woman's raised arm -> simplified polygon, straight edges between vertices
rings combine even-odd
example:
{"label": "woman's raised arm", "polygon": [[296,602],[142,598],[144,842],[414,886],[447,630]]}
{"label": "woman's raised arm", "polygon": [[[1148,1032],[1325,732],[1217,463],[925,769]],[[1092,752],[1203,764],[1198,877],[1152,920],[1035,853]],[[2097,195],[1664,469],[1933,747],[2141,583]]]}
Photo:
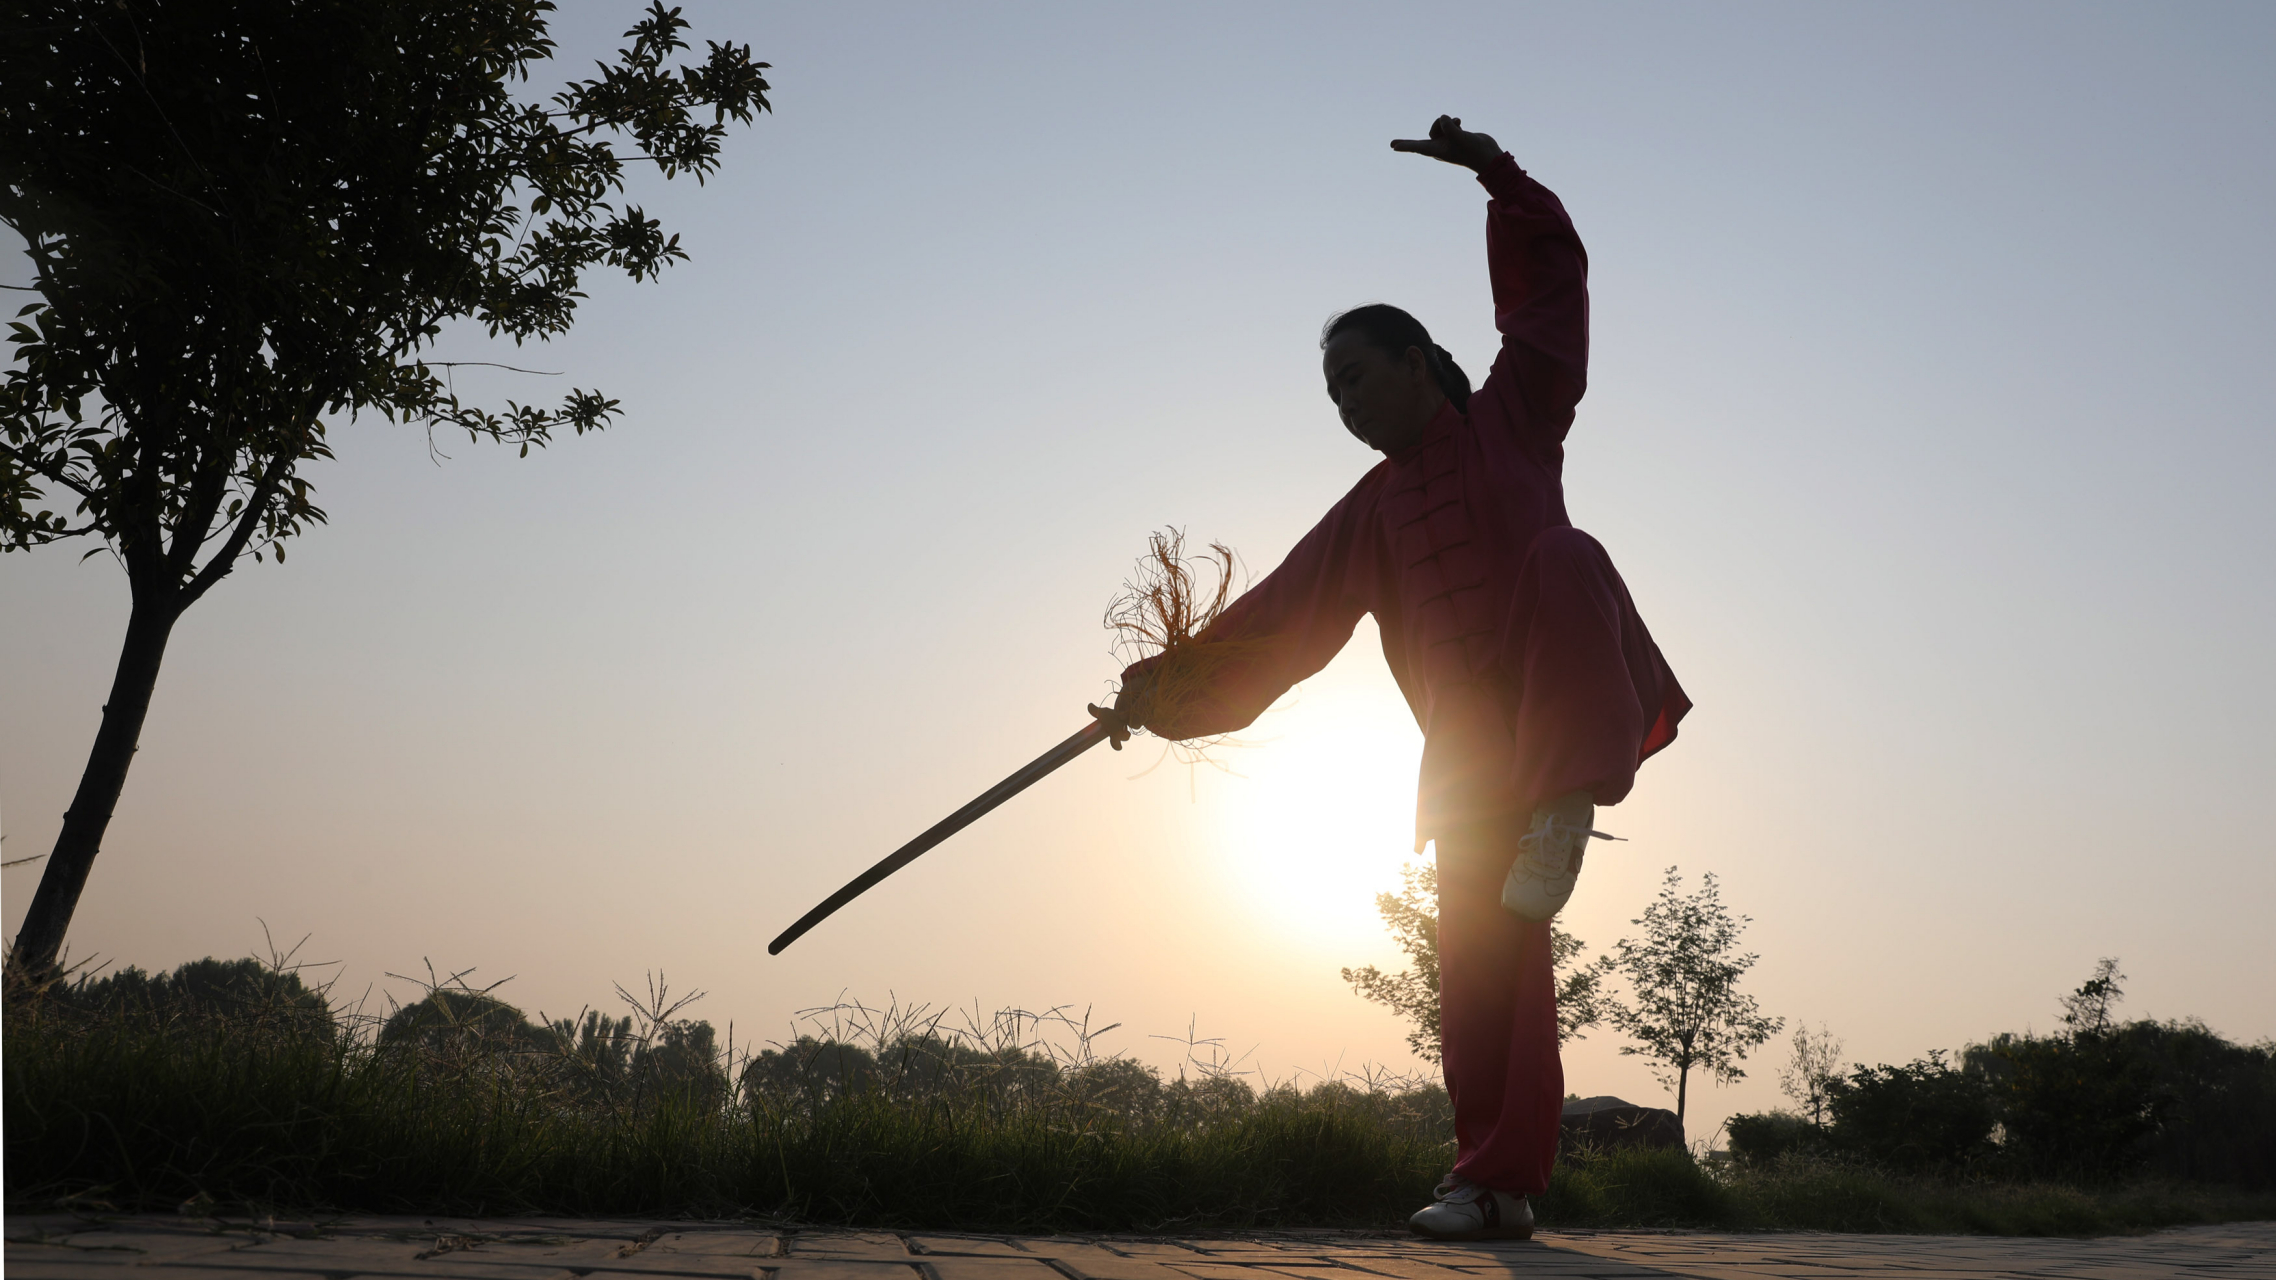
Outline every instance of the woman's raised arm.
{"label": "woman's raised arm", "polygon": [[1492,370],[1471,403],[1471,418],[1500,417],[1530,449],[1554,456],[1560,449],[1586,385],[1589,333],[1586,253],[1558,197],[1526,175],[1489,135],[1464,131],[1458,118],[1442,116],[1433,124],[1429,140],[1394,140],[1391,147],[1471,168],[1489,194],[1488,255],[1497,326],[1503,341]]}

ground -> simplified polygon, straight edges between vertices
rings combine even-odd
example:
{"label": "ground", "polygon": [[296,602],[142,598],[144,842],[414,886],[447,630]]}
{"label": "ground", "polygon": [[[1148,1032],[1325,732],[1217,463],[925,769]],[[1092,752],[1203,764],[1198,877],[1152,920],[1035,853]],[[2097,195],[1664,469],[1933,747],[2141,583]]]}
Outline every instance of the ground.
{"label": "ground", "polygon": [[2276,1222],[2194,1227],[2142,1236],[2074,1239],[1792,1233],[1737,1235],[1690,1232],[1545,1232],[1535,1241],[1447,1246],[1379,1232],[1281,1231],[1234,1238],[1013,1236],[788,1230],[739,1224],[522,1218],[462,1219],[358,1216],[314,1223],[164,1216],[35,1214],[7,1218],[5,1268],[8,1280],[348,1280],[352,1277],[426,1277],[432,1280],[626,1280],[638,1276],[741,1280],[1465,1280],[1469,1277],[1695,1277],[1711,1280],[1888,1276],[1916,1280],[2036,1280],[2041,1276],[2125,1280],[2176,1277],[2276,1277]]}

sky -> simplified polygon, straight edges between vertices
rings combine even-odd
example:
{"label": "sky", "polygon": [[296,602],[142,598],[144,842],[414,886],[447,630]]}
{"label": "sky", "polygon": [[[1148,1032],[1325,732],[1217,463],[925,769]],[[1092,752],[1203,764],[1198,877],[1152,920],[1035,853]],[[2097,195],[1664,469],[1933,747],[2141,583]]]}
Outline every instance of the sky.
{"label": "sky", "polygon": [[[573,335],[521,352],[454,330],[436,354],[562,372],[553,379],[460,369],[459,390],[527,400],[595,386],[624,402],[618,426],[527,457],[372,419],[342,424],[312,478],[332,522],[224,581],[177,628],[135,766],[71,932],[72,955],[153,968],[297,943],[343,997],[411,999],[428,964],[558,1017],[660,974],[741,1043],[783,1038],[798,1011],[841,1001],[1090,1011],[1101,1048],[1172,1066],[1198,1036],[1272,1080],[1420,1068],[1392,1014],[1353,995],[1339,969],[1401,961],[1373,907],[1407,865],[1419,736],[1364,622],[1344,654],[1199,769],[1146,740],[1077,760],[770,959],[763,944],[837,885],[1080,726],[1117,671],[1099,617],[1153,528],[1178,526],[1266,571],[1372,463],[1322,395],[1315,335],[1326,315],[1366,300],[1406,305],[1474,373],[1493,351],[1480,189],[1462,171],[1388,150],[1445,111],[1494,136],[1564,200],[1591,252],[1595,360],[1564,473],[1572,519],[1606,544],[1697,709],[1604,827],[1563,923],[1598,955],[1625,935],[1671,865],[1749,917],[1750,989],[1767,1013],[1829,1030],[1868,1065],[2056,1022],[2058,997],[2118,956],[2132,1016],[2197,1017],[2239,1041],[2276,1037],[2276,845],[2267,811],[2276,715],[2276,422],[2276,10],[2257,5],[797,5],[689,3],[695,31],[772,61],[775,111],[731,136],[716,177],[633,189],[692,257],[652,284],[593,276]],[[92,739],[128,605],[117,566],[63,547],[0,558],[0,815],[11,860],[49,848]],[[1566,1050],[1569,1090],[1667,1103],[1648,1066],[1602,1028]],[[636,6],[579,0],[557,22],[562,57],[536,83],[590,74]],[[1783,1036],[1733,1086],[1692,1090],[1694,1139],[1732,1113],[1775,1107]],[[38,863],[0,872],[10,933],[36,886]]]}

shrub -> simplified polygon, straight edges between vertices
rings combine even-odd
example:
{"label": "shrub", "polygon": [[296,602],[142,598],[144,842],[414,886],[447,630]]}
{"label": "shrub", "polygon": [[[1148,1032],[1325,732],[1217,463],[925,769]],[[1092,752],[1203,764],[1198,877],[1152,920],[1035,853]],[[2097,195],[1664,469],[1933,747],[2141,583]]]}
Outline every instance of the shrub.
{"label": "shrub", "polygon": [[1534,1201],[1539,1220],[1561,1227],[1707,1228],[1741,1225],[1742,1217],[1728,1188],[1698,1164],[1684,1148],[1621,1147],[1594,1151],[1567,1152],[1559,1157],[1548,1191]]}
{"label": "shrub", "polygon": [[2226,1041],[2199,1022],[2162,1024],[2136,1023],[2125,1029],[2150,1057],[2164,1102],[2157,1131],[2148,1142],[2148,1166],[2166,1177],[2249,1187],[2276,1187],[2276,1041],[2245,1047]]}
{"label": "shrub", "polygon": [[1996,1120],[1991,1096],[1981,1078],[1945,1063],[1942,1051],[1932,1051],[1928,1057],[1900,1066],[1858,1067],[1830,1089],[1831,1137],[1836,1148],[1900,1171],[1955,1170],[1978,1164],[1992,1153],[1992,1135]]}
{"label": "shrub", "polygon": [[1749,1165],[1769,1164],[1791,1153],[1812,1153],[1821,1151],[1827,1146],[1824,1131],[1805,1117],[1781,1111],[1767,1113],[1734,1115],[1727,1124],[1729,1148],[1734,1159]]}
{"label": "shrub", "polygon": [[2013,1171],[2030,1176],[2106,1178],[2148,1168],[2170,1177],[2253,1186],[2276,1185],[2276,1046],[2235,1046],[2199,1023],[2142,1021],[2046,1037],[2004,1034],[1966,1051],[1969,1070],[1985,1079],[2005,1136],[2002,1156]]}

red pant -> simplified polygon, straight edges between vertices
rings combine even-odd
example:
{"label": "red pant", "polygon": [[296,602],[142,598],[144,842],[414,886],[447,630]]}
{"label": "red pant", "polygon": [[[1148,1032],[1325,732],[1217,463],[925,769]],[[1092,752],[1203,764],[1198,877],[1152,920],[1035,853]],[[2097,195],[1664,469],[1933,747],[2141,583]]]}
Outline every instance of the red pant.
{"label": "red pant", "polygon": [[1549,924],[1524,921],[1501,906],[1500,893],[1529,814],[1483,822],[1441,834],[1437,840],[1442,1066],[1454,1107],[1458,1155],[1454,1171],[1476,1183],[1515,1195],[1534,1195],[1546,1190],[1557,1146],[1564,1090],[1557,1029]]}
{"label": "red pant", "polygon": [[1504,701],[1499,710],[1513,767],[1500,795],[1517,801],[1504,816],[1450,825],[1437,831],[1442,1065],[1456,1115],[1457,1172],[1472,1181],[1510,1194],[1531,1195],[1546,1190],[1557,1146],[1564,1088],[1557,1032],[1549,924],[1523,921],[1500,906],[1500,891],[1535,805],[1575,790],[1589,790],[1598,804],[1616,803],[1629,792],[1639,762],[1669,742],[1690,703],[1669,672],[1608,556],[1594,539],[1574,528],[1552,528],[1530,544],[1511,609],[1509,633],[1522,641],[1522,663],[1501,672]]}

